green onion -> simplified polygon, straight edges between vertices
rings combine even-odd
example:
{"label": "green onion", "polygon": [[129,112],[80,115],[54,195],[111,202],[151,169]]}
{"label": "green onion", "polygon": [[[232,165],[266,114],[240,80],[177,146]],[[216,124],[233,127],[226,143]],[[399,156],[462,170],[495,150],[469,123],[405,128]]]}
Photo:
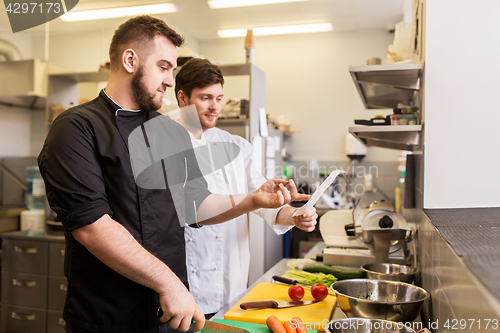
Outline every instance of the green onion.
{"label": "green onion", "polygon": [[330,287],[332,283],[336,282],[338,279],[334,275],[321,273],[316,274],[303,271],[289,270],[283,275],[286,277],[297,281],[302,284],[308,285],[312,285],[316,283],[320,283],[324,285],[328,288]]}

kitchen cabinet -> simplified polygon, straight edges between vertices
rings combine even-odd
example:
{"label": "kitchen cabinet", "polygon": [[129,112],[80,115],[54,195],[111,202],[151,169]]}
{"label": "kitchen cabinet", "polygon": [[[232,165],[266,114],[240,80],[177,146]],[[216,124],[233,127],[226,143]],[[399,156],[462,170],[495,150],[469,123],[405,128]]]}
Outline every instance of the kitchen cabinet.
{"label": "kitchen cabinet", "polygon": [[[412,105],[419,100],[421,64],[393,64],[389,65],[350,66],[349,70],[362,101],[366,109],[397,108],[399,104],[408,105]],[[421,149],[421,125],[401,125],[399,126],[357,126],[349,127],[349,132],[362,141],[368,146],[380,147],[401,150],[417,151]]]}
{"label": "kitchen cabinet", "polygon": [[17,231],[2,234],[2,241],[1,304],[2,308],[0,333],[23,333],[27,332],[34,333],[63,333],[65,321],[61,318],[66,294],[67,282],[64,276],[64,260],[65,242],[63,236],[47,236],[44,232],[26,231]]}

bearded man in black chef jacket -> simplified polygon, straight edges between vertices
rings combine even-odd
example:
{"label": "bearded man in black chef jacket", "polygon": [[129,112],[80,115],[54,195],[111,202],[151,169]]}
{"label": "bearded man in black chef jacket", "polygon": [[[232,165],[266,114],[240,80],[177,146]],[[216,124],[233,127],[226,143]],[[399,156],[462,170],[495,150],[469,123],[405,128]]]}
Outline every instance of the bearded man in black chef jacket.
{"label": "bearded man in black chef jacket", "polygon": [[[63,225],[66,241],[65,275],[68,279],[67,295],[63,315],[67,332],[154,332],[187,331],[193,319],[197,322],[193,330],[202,330],[205,318],[187,289],[183,224],[179,222],[179,216],[183,216],[185,223],[196,226],[219,223],[260,207],[276,208],[294,199],[303,200],[308,198],[298,194],[294,185],[281,181],[270,181],[253,193],[229,198],[210,193],[196,163],[188,133],[179,125],[156,112],[160,107],[165,90],[174,84],[172,72],[176,68],[177,48],[183,44],[184,39],[161,20],[148,16],[138,16],[123,23],[115,32],[110,47],[111,72],[107,85],[94,100],[67,110],[54,121],[38,159],[38,163],[46,185],[47,197],[52,208]],[[151,137],[159,133],[146,132],[151,124],[160,126],[162,135],[169,135],[164,144],[176,147],[178,155],[154,160]],[[138,170],[141,161],[135,163],[130,154],[141,145],[132,147],[129,137],[130,133],[143,133],[144,148],[152,157],[149,165]],[[179,174],[181,189],[176,192],[169,187],[172,179],[166,175],[172,168]],[[156,181],[137,183],[139,178],[152,174],[151,170],[160,172],[162,184],[157,185]],[[161,308],[163,314],[160,318],[157,311]],[[185,201],[179,206],[179,196]]]}

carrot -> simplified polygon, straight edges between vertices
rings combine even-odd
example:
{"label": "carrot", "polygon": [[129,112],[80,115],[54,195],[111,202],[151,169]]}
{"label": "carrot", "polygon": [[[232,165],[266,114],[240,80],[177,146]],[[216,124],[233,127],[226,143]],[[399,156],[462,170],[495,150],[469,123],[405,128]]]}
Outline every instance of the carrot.
{"label": "carrot", "polygon": [[297,331],[294,327],[296,326],[294,325],[292,325],[290,321],[285,321],[283,324],[284,327],[286,331],[286,333],[297,333]]}
{"label": "carrot", "polygon": [[276,333],[287,333],[283,325],[282,325],[280,320],[275,316],[269,316],[266,321],[266,323],[271,332]]}
{"label": "carrot", "polygon": [[298,333],[308,333],[307,329],[305,326],[305,325],[301,319],[302,318],[297,317],[293,317],[291,321],[296,328],[297,332]]}

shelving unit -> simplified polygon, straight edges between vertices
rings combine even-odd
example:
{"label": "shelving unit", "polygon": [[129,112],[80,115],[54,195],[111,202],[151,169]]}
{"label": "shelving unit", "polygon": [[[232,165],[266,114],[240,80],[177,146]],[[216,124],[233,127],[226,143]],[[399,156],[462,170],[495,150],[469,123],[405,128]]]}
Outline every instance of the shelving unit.
{"label": "shelving unit", "polygon": [[[389,65],[350,66],[349,70],[364,105],[366,109],[397,108],[398,104],[409,105],[414,105],[414,101],[419,98],[420,82],[420,75],[422,68],[422,64],[393,64]],[[349,127],[349,132],[369,146],[381,147],[385,148],[403,150],[416,151],[420,150],[421,133],[422,125],[402,125],[400,126],[357,126]]]}
{"label": "shelving unit", "polygon": [[359,126],[349,127],[349,132],[362,141],[368,146],[372,146],[379,147],[402,150],[415,151],[420,150],[420,136],[422,125],[402,125],[400,126]]}
{"label": "shelving unit", "polygon": [[51,74],[48,78],[48,88],[46,110],[46,117],[47,129],[49,128],[53,118],[51,107],[54,104],[61,104],[65,110],[72,105],[76,105],[80,96],[80,83],[96,83],[96,97],[97,95],[97,84],[100,82],[106,82],[109,77],[109,71],[100,71],[98,72],[67,73],[61,74]]}
{"label": "shelving unit", "polygon": [[[247,118],[222,119],[218,121],[217,127],[221,128],[235,134],[240,135],[249,141],[251,141],[254,136],[259,133],[259,108],[265,108],[266,90],[265,73],[254,64],[245,63],[241,64],[223,65],[219,66],[224,77],[241,76],[247,76],[249,81],[249,106]],[[240,134],[245,133],[245,135]]]}
{"label": "shelving unit", "polygon": [[367,109],[389,108],[393,109],[398,107],[398,103],[411,106],[411,102],[416,98],[420,88],[420,72],[422,68],[422,64],[392,64],[390,65],[379,65],[351,66],[349,70],[363,103]]}

